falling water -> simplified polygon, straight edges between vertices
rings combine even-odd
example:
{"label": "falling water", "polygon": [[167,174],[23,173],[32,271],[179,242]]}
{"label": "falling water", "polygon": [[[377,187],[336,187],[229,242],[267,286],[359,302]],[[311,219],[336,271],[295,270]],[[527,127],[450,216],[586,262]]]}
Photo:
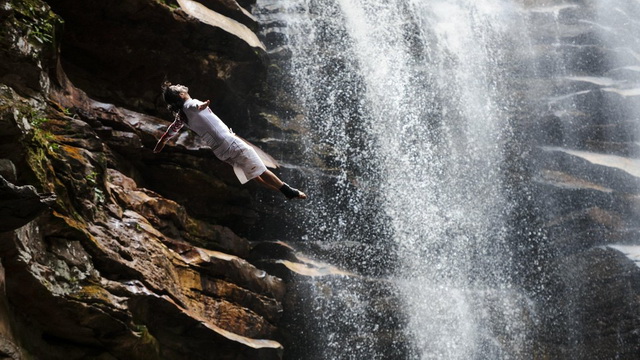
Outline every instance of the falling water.
{"label": "falling water", "polygon": [[[359,62],[368,63],[363,65],[372,112],[377,115],[372,127],[381,143],[378,156],[382,156],[386,178],[383,186],[384,208],[391,218],[394,237],[401,261],[397,283],[409,317],[407,329],[416,345],[421,359],[465,359],[477,357],[497,358],[503,356],[499,339],[516,333],[519,337],[506,340],[516,353],[525,350],[526,326],[520,313],[524,304],[511,290],[511,251],[507,243],[507,218],[513,207],[508,196],[509,186],[503,177],[506,142],[510,140],[509,116],[514,103],[512,82],[523,69],[512,64],[515,50],[528,47],[526,34],[515,30],[522,28],[515,15],[516,10],[506,1],[414,1],[397,3],[389,2],[384,6],[390,14],[345,0],[343,7],[348,26],[366,30],[354,33]],[[484,317],[499,317],[506,329],[498,333]]]}
{"label": "falling water", "polygon": [[[492,0],[464,1],[291,0],[278,3],[286,20],[287,43],[293,52],[289,69],[311,130],[308,148],[317,153],[329,148],[335,169],[334,190],[327,196],[315,195],[308,209],[309,233],[336,242],[348,240],[370,242],[372,234],[390,234],[389,238],[377,237],[380,241],[390,242],[400,261],[392,276],[409,317],[406,331],[416,345],[416,358],[471,358],[480,353],[499,355],[498,334],[492,334],[479,313],[490,311],[500,315],[506,326],[504,333],[517,331],[521,339],[511,339],[513,345],[526,338],[522,317],[513,315],[522,310],[522,300],[511,294],[510,250],[506,242],[509,229],[506,220],[512,208],[502,171],[505,145],[510,139],[509,116],[515,100],[511,84],[523,69],[512,63],[513,52],[529,47],[514,7],[508,2]],[[371,216],[358,216],[361,211],[386,220],[371,224]]]}
{"label": "falling water", "polygon": [[[537,6],[535,1],[495,0],[259,0],[256,6],[261,17],[286,38],[282,41],[291,53],[279,62],[305,121],[308,167],[323,163],[325,175],[308,179],[309,202],[300,208],[308,233],[306,241],[327,244],[337,253],[350,253],[354,247],[367,255],[347,264],[365,276],[381,273],[390,281],[407,319],[402,331],[412,346],[402,356],[418,359],[477,359],[524,358],[531,354],[537,312],[522,285],[527,275],[522,273],[522,248],[534,247],[524,242],[544,239],[536,227],[514,229],[514,213],[529,203],[528,192],[520,190],[521,130],[531,111],[554,113],[570,127],[576,105],[574,95],[564,96],[540,89],[540,77],[573,80],[564,58],[553,51],[561,45],[558,13],[578,5]],[[315,335],[327,352],[314,358],[386,358],[376,347],[353,349],[353,343],[339,339],[339,326],[348,327],[351,332],[372,332],[379,327],[363,309],[371,302],[353,289],[364,285],[342,279],[330,285],[318,283],[309,301],[317,306],[332,285],[348,305],[335,314],[326,314],[327,308],[316,307]],[[530,28],[543,17],[550,25],[532,35]],[[547,43],[547,56],[536,54],[542,38]],[[528,259],[533,273],[540,270],[539,259]]]}

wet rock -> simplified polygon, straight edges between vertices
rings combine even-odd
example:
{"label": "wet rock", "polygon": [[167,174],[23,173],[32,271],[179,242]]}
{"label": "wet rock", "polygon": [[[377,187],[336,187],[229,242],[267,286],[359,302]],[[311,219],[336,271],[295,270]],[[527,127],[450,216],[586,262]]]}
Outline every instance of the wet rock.
{"label": "wet rock", "polygon": [[[104,3],[78,3],[64,0],[50,0],[49,3],[55,12],[65,20],[61,57],[63,66],[73,82],[88,93],[93,98],[139,110],[165,114],[159,98],[159,87],[165,77],[175,83],[186,83],[195,97],[210,98],[213,106],[227,122],[246,121],[247,115],[244,109],[251,92],[264,73],[263,51],[259,42],[250,29],[236,21],[209,10],[198,3],[185,0],[181,5],[149,0],[136,0],[126,4]],[[226,5],[215,0],[227,10],[226,15],[245,13],[237,7],[231,12],[233,0]],[[211,11],[211,16],[200,15]]]}
{"label": "wet rock", "polygon": [[20,92],[35,96],[49,90],[50,84],[49,76],[51,69],[55,68],[57,60],[56,56],[57,36],[56,31],[60,29],[62,22],[60,18],[54,14],[46,3],[41,1],[28,2],[20,1],[4,1],[0,11],[0,23],[3,29],[0,39],[0,46],[5,50],[0,55],[0,82],[15,88]]}
{"label": "wet rock", "polygon": [[[640,350],[640,335],[637,330],[640,325],[639,320],[640,268],[635,263],[618,251],[610,248],[593,248],[565,259],[558,265],[556,274],[561,283],[557,289],[561,294],[553,298],[558,302],[553,304],[556,311],[550,321],[556,326],[546,328],[546,340],[557,345],[549,347],[556,351],[548,355],[552,357],[585,357],[608,358],[613,356],[621,358],[633,358]],[[555,343],[564,338],[565,342]]]}
{"label": "wet rock", "polygon": [[238,236],[229,229],[218,225],[213,225],[189,217],[185,208],[173,201],[163,198],[158,194],[143,188],[138,188],[134,181],[113,169],[108,169],[108,188],[113,196],[117,198],[121,208],[132,209],[143,216],[156,228],[172,236],[176,239],[182,239],[193,244],[199,244],[208,248],[216,249],[241,256],[247,256],[249,247],[247,240]]}
{"label": "wet rock", "polygon": [[[413,349],[402,329],[407,322],[392,281],[363,277],[336,267],[328,263],[312,259],[290,245],[280,241],[272,242],[260,242],[253,247],[249,258],[252,263],[286,280],[287,291],[283,301],[284,312],[280,332],[286,351],[287,357],[291,359],[308,359],[341,358],[345,353],[360,358],[365,358],[373,352],[385,358],[407,358]],[[337,313],[343,315],[318,318],[314,315],[319,313]]]}
{"label": "wet rock", "polygon": [[[34,33],[25,27],[56,17],[42,1],[34,0],[32,11],[23,3],[8,3],[2,6],[2,20],[9,31],[0,41],[16,40],[23,47],[7,46],[0,69],[0,102],[2,178],[0,250],[4,290],[0,298],[0,353],[9,358],[31,357],[53,359],[176,359],[281,359],[283,346],[276,340],[286,286],[280,280],[242,259],[249,254],[250,242],[216,220],[227,216],[229,222],[245,225],[252,215],[245,190],[235,183],[232,171],[214,157],[210,149],[187,132],[159,158],[150,151],[168,123],[162,119],[98,101],[77,88],[65,74],[63,66],[94,95],[119,101],[135,108],[155,108],[157,90],[149,91],[135,79],[162,73],[151,59],[161,58],[157,52],[138,53],[141,38],[153,42],[157,35],[146,35],[134,42],[128,23],[158,31],[182,29],[185,43],[146,44],[170,51],[164,64],[184,57],[172,50],[199,46],[208,41],[192,70],[193,78],[215,74],[214,80],[201,87],[227,93],[232,102],[243,101],[252,85],[239,76],[258,80],[263,60],[253,47],[237,36],[188,16],[184,11],[153,1],[137,1],[121,4],[81,5],[58,1],[50,2],[66,22],[62,67],[58,60],[59,28],[52,25],[46,46],[33,41]],[[96,67],[110,74],[101,86],[94,76]],[[177,184],[191,192],[187,197],[171,197]],[[23,62],[28,65],[17,71],[7,65]],[[219,199],[242,205],[222,206]],[[119,81],[125,78],[128,85],[124,91]],[[42,198],[47,193],[56,193],[56,198]],[[192,204],[197,199],[204,205],[200,208]],[[154,78],[153,90],[161,82]]]}
{"label": "wet rock", "polygon": [[[65,354],[69,358],[83,358],[100,349],[120,357],[140,359],[165,357],[174,353],[176,345],[183,353],[193,353],[195,358],[210,359],[209,351],[198,357],[202,346],[221,347],[215,355],[223,358],[247,352],[256,358],[276,358],[281,347],[277,342],[250,338],[250,336],[270,336],[275,329],[250,309],[244,299],[236,297],[239,302],[216,300],[222,292],[203,291],[201,285],[207,276],[181,262],[176,254],[172,254],[157,241],[147,237],[146,244],[138,244],[145,252],[162,256],[120,258],[109,251],[136,253],[130,246],[117,249],[116,242],[106,243],[106,239],[94,238],[92,244],[87,244],[88,239],[82,239],[84,235],[76,231],[77,240],[71,242],[63,237],[64,226],[56,230],[46,229],[49,240],[41,241],[42,234],[36,225],[24,229],[13,238],[4,237],[1,251],[3,264],[14,273],[7,281],[7,295],[17,316],[32,313],[30,334],[42,332],[43,336],[55,339],[41,343],[42,348],[30,350],[37,354],[44,350],[56,358]],[[278,311],[267,307],[257,308],[263,313],[273,311],[269,318],[277,320]],[[76,356],[71,355],[65,343],[85,344],[74,347]],[[163,334],[171,334],[171,341]]]}
{"label": "wet rock", "polygon": [[[282,348],[280,344],[274,341],[266,340],[254,340],[235,335],[199,319],[176,306],[169,298],[142,294],[132,300],[130,305],[136,317],[147,324],[149,332],[155,333],[154,338],[158,341],[169,345],[162,353],[162,357],[169,358],[182,358],[187,357],[197,359],[262,359],[267,360],[281,358]],[[217,351],[212,351],[212,343],[221,345]]]}
{"label": "wet rock", "polygon": [[[246,358],[278,358],[282,347],[276,342],[263,339],[274,337],[276,329],[271,322],[278,323],[282,310],[280,303],[285,288],[280,281],[234,256],[195,247],[180,237],[172,238],[155,229],[147,219],[133,210],[102,212],[98,209],[95,223],[87,223],[59,213],[52,213],[14,233],[5,233],[0,250],[1,263],[13,274],[7,279],[7,296],[17,317],[30,316],[33,327],[21,335],[55,339],[34,341],[33,353],[38,354],[42,351],[70,358],[84,358],[98,350],[137,359],[156,358],[175,353],[174,346],[187,353],[197,353],[200,346],[216,344],[229,352],[221,357],[247,353]],[[141,208],[143,203],[162,200],[156,193],[142,194],[140,190],[118,200],[127,209],[137,209],[151,218],[190,222],[184,213],[182,219],[162,207]],[[116,185],[109,185],[114,196],[123,190],[116,188],[127,182],[134,188],[132,181],[112,172],[110,179],[117,178]],[[180,340],[180,334],[172,333],[181,326],[185,328],[184,336],[198,338],[199,342]],[[163,299],[152,319],[139,312],[157,308],[155,299]],[[141,311],[139,306],[141,293],[147,306]],[[66,350],[69,343],[78,343],[73,352]],[[190,330],[204,324],[204,332]],[[170,342],[163,334],[168,332],[173,334]],[[173,321],[164,323],[160,314]],[[209,359],[211,355],[203,355],[202,359]],[[185,320],[176,323],[175,317]]]}
{"label": "wet rock", "polygon": [[16,229],[30,222],[46,210],[51,203],[55,201],[55,195],[51,194],[47,195],[40,195],[33,186],[28,185],[24,186],[15,186],[0,175],[0,232],[8,231]]}
{"label": "wet rock", "polygon": [[6,159],[0,159],[0,176],[2,176],[5,180],[9,182],[14,183],[17,181],[17,175],[15,166],[10,160]]}

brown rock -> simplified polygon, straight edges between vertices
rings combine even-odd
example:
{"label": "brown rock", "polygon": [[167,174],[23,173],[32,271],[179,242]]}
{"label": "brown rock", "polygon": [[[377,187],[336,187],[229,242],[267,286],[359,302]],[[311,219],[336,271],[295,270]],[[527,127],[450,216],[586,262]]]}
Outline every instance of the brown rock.
{"label": "brown rock", "polygon": [[189,217],[185,209],[175,202],[164,198],[150,190],[138,188],[134,181],[113,169],[108,169],[108,187],[111,194],[117,198],[121,207],[134,210],[146,218],[153,227],[173,236],[177,239],[182,239],[192,243],[242,256],[248,255],[249,245],[246,239],[239,237],[227,228],[217,225],[213,225]]}
{"label": "brown rock", "polygon": [[[0,243],[0,258],[8,273],[6,294],[12,319],[4,319],[6,325],[17,329],[16,342],[7,336],[3,349],[17,357],[21,351],[16,343],[25,344],[27,351],[37,357],[79,359],[100,356],[137,359],[175,358],[177,353],[196,359],[224,358],[271,359],[280,357],[282,346],[273,339],[277,330],[275,326],[281,315],[284,286],[280,280],[266,274],[240,258],[220,252],[224,251],[243,256],[249,253],[248,242],[225,227],[192,218],[183,206],[137,184],[132,178],[109,166],[131,164],[131,159],[118,158],[116,150],[136,154],[142,139],[154,139],[145,129],[159,121],[134,122],[139,117],[115,107],[96,103],[68,84],[47,108],[1,118],[16,136],[6,139],[18,152],[8,153],[6,143],[0,156],[12,155],[16,162],[18,180],[28,179],[42,189],[55,191],[60,196],[49,211],[33,186],[17,187],[5,181],[4,189],[19,202],[9,207],[22,220],[7,230],[22,226],[19,230],[3,234]],[[2,101],[13,106],[28,102],[9,90]],[[97,136],[97,128],[105,135],[104,122],[110,126],[106,142]],[[196,263],[189,257],[191,253],[207,254]],[[194,142],[186,152],[202,151]],[[2,224],[8,224],[9,215],[3,213]],[[194,243],[217,251],[195,248]],[[183,334],[174,334],[176,328],[185,329]],[[38,213],[44,213],[37,221],[32,221]],[[147,304],[145,310],[136,306],[142,303]],[[71,107],[75,114],[64,113]]]}
{"label": "brown rock", "polygon": [[22,93],[38,97],[49,90],[50,82],[48,75],[49,71],[57,65],[57,50],[55,42],[56,36],[56,30],[60,29],[62,22],[60,18],[53,13],[48,5],[41,1],[36,1],[35,4],[23,1],[4,1],[0,13],[0,25],[3,30],[0,36],[0,48],[5,49],[0,54],[0,83],[9,85]]}
{"label": "brown rock", "polygon": [[8,231],[16,229],[30,222],[47,209],[48,205],[55,200],[55,195],[42,195],[38,194],[33,186],[16,186],[9,182],[4,177],[0,176],[0,232]]}
{"label": "brown rock", "polygon": [[[0,225],[0,261],[5,291],[0,293],[0,355],[17,359],[26,354],[34,358],[61,359],[281,359],[283,347],[277,340],[286,284],[243,259],[249,254],[249,242],[220,220],[243,227],[257,216],[246,189],[241,188],[229,167],[218,160],[197,138],[186,132],[158,156],[150,151],[168,123],[160,118],[97,101],[87,94],[155,114],[159,83],[167,72],[179,81],[193,81],[192,89],[219,96],[218,104],[243,104],[264,70],[262,45],[247,27],[220,14],[195,17],[155,0],[136,0],[123,3],[79,3],[62,0],[50,0],[55,12],[65,19],[65,35],[60,37],[60,19],[41,1],[10,1],[0,9],[0,21],[6,31],[0,40],[6,50],[0,56],[0,157],[16,167],[4,171],[12,181],[1,178]],[[231,0],[225,6],[246,22],[247,14]],[[88,92],[81,91],[67,78],[63,68]],[[55,203],[38,194],[56,193]],[[61,40],[63,57],[57,55]]]}
{"label": "brown rock", "polygon": [[[148,110],[154,113],[162,110],[164,106],[159,103],[159,86],[166,76],[173,82],[186,83],[194,95],[211,99],[215,107],[228,122],[247,115],[241,109],[264,72],[264,51],[258,39],[249,28],[232,19],[214,12],[195,2],[185,1],[180,9],[165,5],[161,2],[149,0],[134,0],[126,3],[88,2],[79,3],[67,0],[49,0],[53,10],[65,20],[65,31],[62,41],[62,64],[72,81],[92,96],[103,101],[125,105],[130,108]],[[236,14],[244,13],[239,9],[235,9]]]}

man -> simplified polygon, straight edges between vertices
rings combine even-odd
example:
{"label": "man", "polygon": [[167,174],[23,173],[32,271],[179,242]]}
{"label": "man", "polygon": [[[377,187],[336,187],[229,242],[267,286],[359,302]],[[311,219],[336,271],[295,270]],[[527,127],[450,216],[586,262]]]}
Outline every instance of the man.
{"label": "man", "polygon": [[232,166],[237,177],[242,184],[253,180],[270,189],[282,192],[288,199],[304,199],[308,198],[302,191],[292,188],[281,180],[267,168],[254,149],[232,132],[209,108],[210,100],[203,102],[190,97],[187,87],[182,85],[173,85],[166,81],[162,86],[163,97],[169,109],[175,116],[175,120],[161,137],[154,149],[154,153],[160,152],[168,140],[179,132],[185,125],[197,134],[212,148],[215,155],[221,160],[226,162]]}

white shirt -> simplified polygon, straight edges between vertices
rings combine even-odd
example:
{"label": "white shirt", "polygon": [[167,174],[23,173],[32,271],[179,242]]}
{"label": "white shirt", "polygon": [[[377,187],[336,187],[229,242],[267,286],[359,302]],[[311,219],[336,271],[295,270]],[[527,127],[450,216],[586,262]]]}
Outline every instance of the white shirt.
{"label": "white shirt", "polygon": [[168,131],[172,137],[185,125],[201,137],[213,150],[215,155],[221,160],[225,160],[230,157],[229,148],[237,139],[226,124],[207,107],[203,110],[199,110],[199,106],[203,105],[204,103],[196,99],[191,98],[184,102],[183,110],[188,119],[188,123],[184,124],[179,118],[169,127]]}

